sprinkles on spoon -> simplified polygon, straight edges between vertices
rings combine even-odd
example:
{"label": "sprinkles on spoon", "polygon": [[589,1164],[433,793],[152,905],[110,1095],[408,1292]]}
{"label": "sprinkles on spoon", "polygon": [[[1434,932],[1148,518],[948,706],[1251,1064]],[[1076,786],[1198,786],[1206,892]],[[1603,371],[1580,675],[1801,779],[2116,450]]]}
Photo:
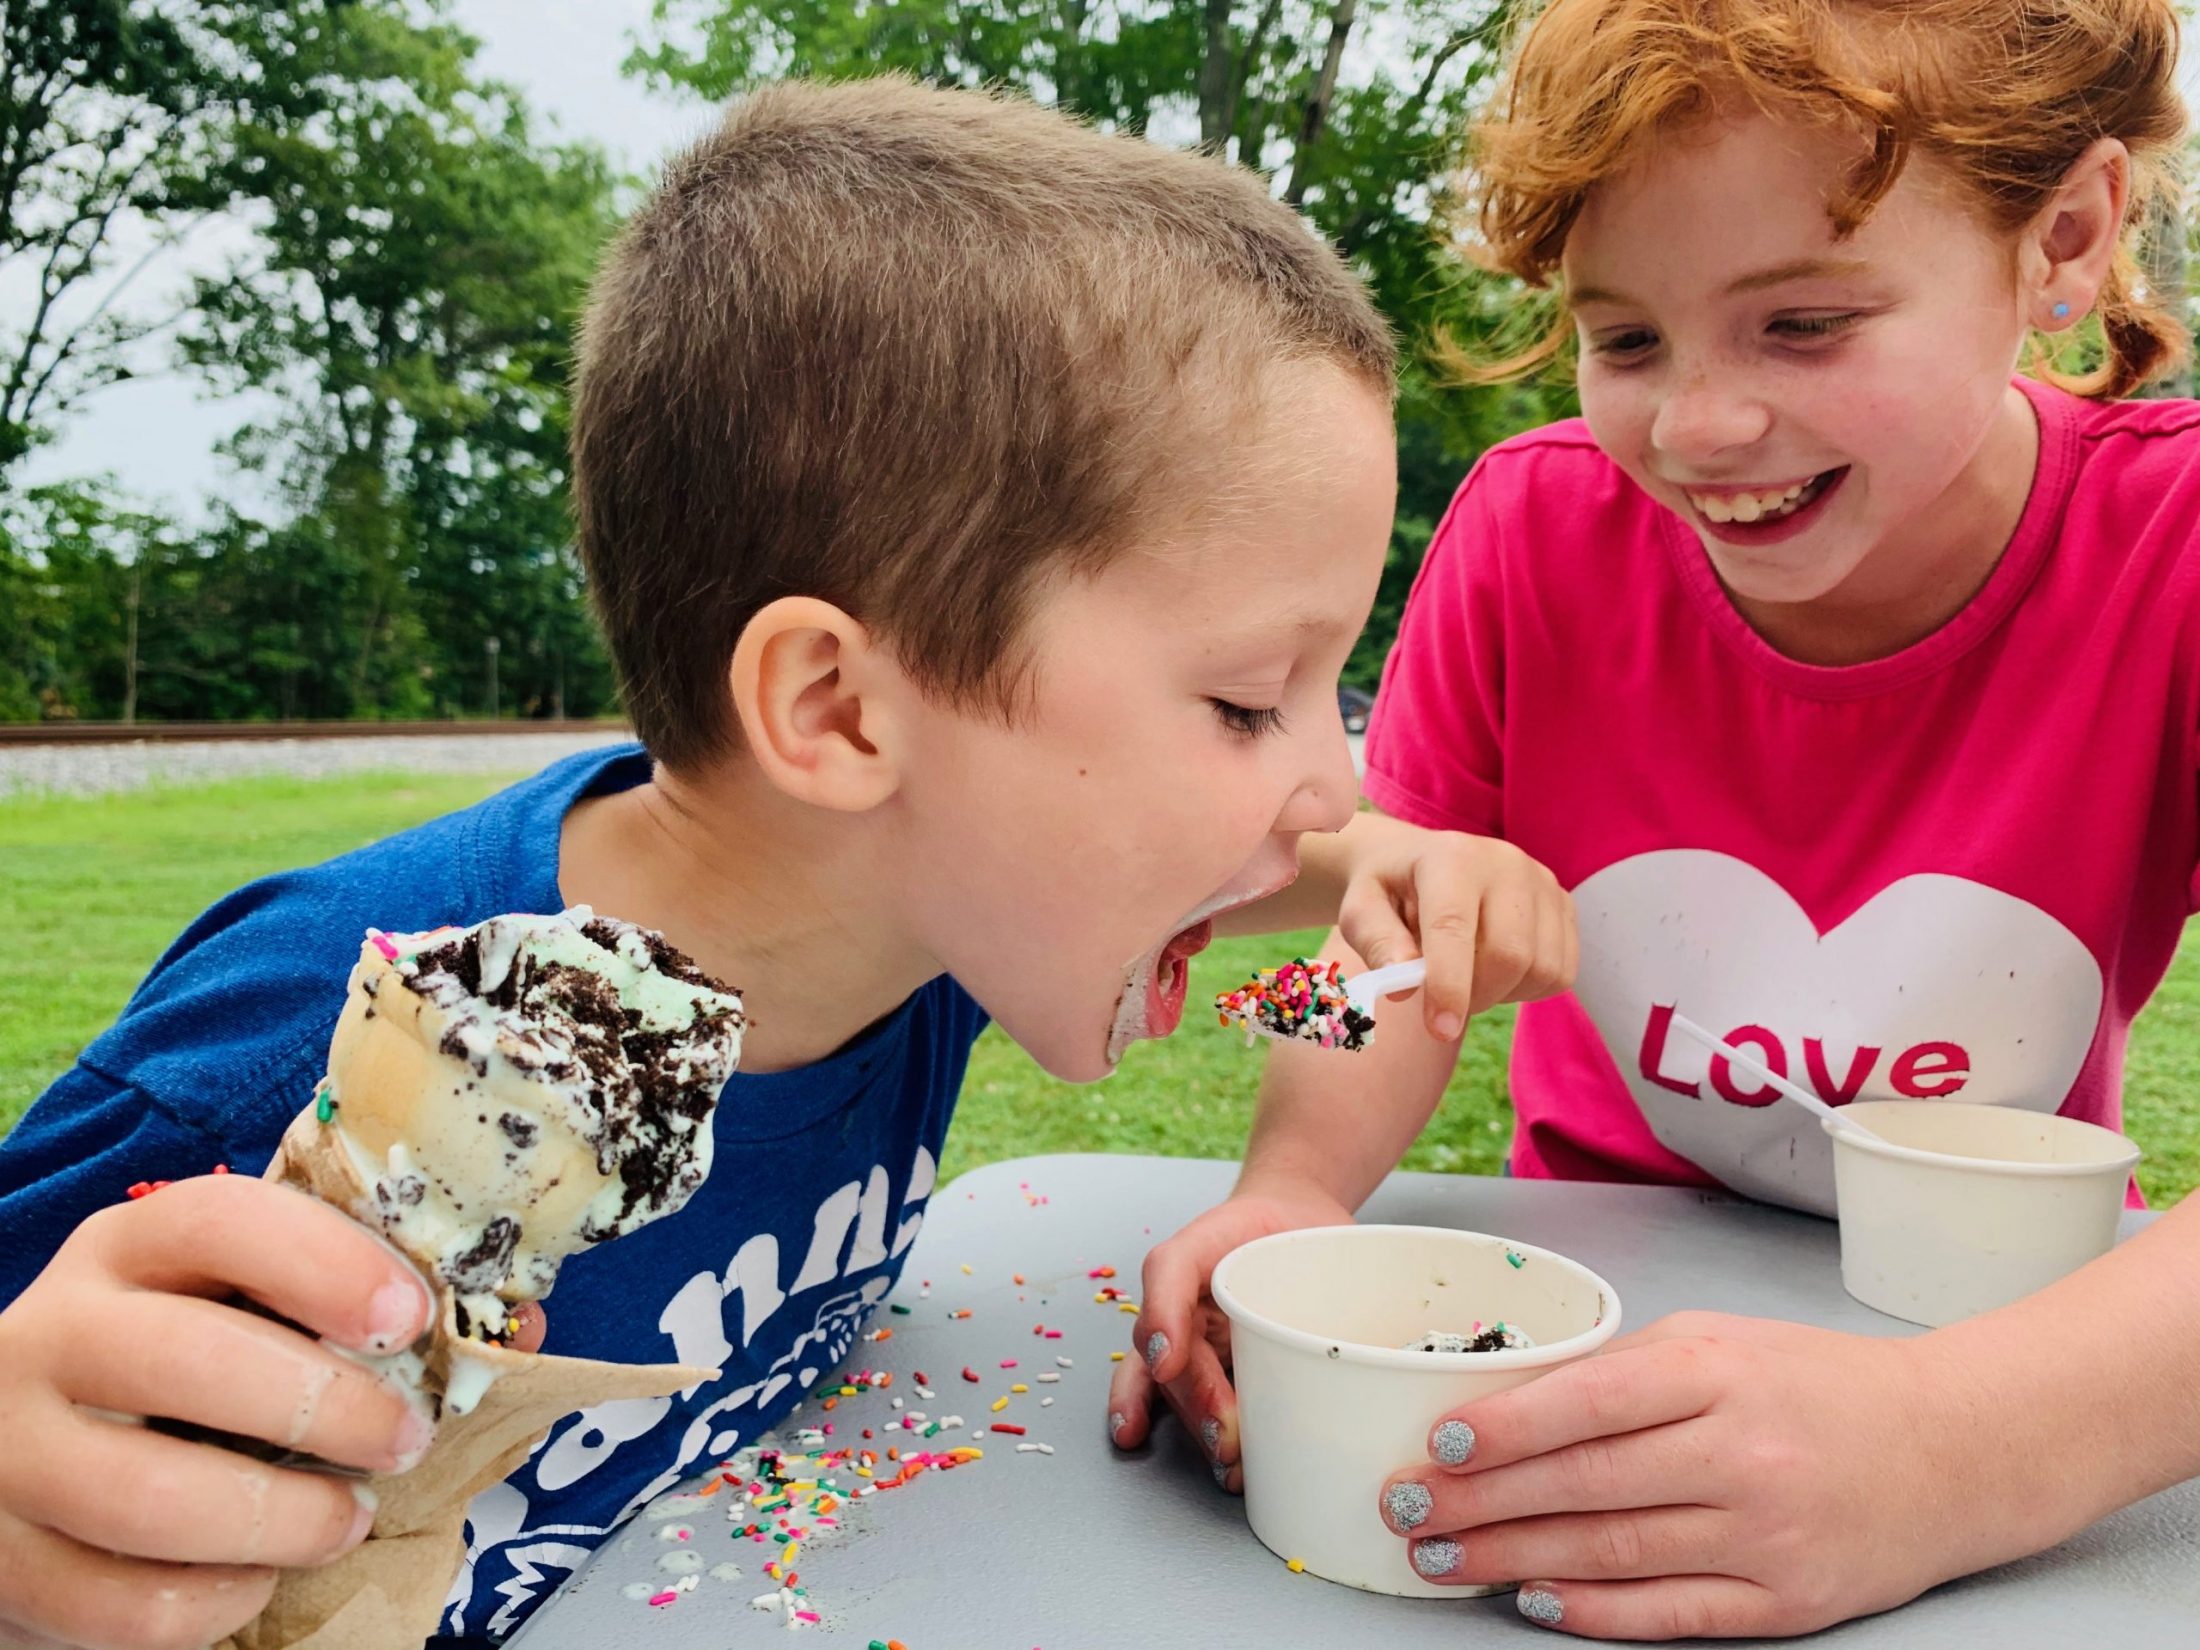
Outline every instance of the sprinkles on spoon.
{"label": "sprinkles on spoon", "polygon": [[1352,1006],[1343,988],[1341,965],[1333,960],[1325,965],[1297,958],[1277,968],[1260,971],[1244,985],[1218,995],[1216,1002],[1220,1024],[1243,1026],[1249,1047],[1256,1036],[1308,1042],[1321,1047],[1357,1051],[1369,1046],[1375,1026],[1373,1017]]}

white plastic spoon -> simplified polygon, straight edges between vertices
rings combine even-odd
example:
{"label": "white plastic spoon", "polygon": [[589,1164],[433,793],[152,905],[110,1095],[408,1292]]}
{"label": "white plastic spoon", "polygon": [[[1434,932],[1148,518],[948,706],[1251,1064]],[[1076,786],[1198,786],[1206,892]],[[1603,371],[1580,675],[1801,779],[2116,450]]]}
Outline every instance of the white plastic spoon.
{"label": "white plastic spoon", "polygon": [[1356,1011],[1372,1016],[1377,1003],[1390,994],[1420,987],[1425,983],[1427,968],[1425,957],[1410,960],[1366,971],[1346,979],[1343,983],[1346,997]]}
{"label": "white plastic spoon", "polygon": [[1732,1063],[1774,1088],[1778,1093],[1838,1127],[1852,1131],[1859,1136],[1877,1139],[1875,1132],[1830,1106],[1818,1096],[1774,1072],[1758,1058],[1715,1035],[1676,1010],[1671,1013],[1670,1024],[1707,1048],[1722,1055]]}

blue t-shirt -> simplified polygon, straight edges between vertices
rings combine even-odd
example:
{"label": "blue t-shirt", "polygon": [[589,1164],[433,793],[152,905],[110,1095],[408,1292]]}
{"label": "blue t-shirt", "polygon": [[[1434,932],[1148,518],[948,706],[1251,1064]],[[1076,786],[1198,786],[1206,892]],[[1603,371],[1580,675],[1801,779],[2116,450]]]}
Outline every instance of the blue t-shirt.
{"label": "blue t-shirt", "polygon": [[[723,1370],[719,1378],[668,1398],[609,1403],[562,1419],[519,1471],[474,1502],[467,1558],[446,1613],[444,1631],[471,1642],[504,1638],[640,1503],[773,1425],[846,1356],[868,1314],[889,1291],[921,1222],[953,1105],[983,1011],[943,976],[845,1049],[806,1069],[732,1077],[714,1114],[714,1171],[681,1212],[565,1261],[549,1304],[547,1352],[630,1362],[679,1361]],[[556,881],[562,819],[580,797],[632,787],[649,777],[647,757],[631,746],[574,756],[480,804],[326,863],[254,882],[211,907],[161,958],[118,1019],[42,1097],[0,1146],[0,1306],[15,1299],[79,1222],[142,1180],[264,1170],[287,1123],[312,1098],[365,928],[407,932],[565,906]]]}

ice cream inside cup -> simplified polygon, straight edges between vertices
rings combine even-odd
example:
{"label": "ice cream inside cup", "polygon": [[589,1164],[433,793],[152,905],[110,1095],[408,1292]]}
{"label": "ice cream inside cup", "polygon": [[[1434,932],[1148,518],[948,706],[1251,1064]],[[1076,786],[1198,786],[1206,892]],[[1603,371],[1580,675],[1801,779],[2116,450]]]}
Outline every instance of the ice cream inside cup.
{"label": "ice cream inside cup", "polygon": [[[1558,1253],[1484,1234],[1431,1227],[1357,1225],[1304,1229],[1261,1238],[1230,1253],[1215,1269],[1212,1292],[1231,1322],[1247,1515],[1256,1536],[1283,1560],[1298,1560],[1313,1574],[1371,1591],[1421,1597],[1471,1597],[1500,1589],[1435,1585],[1414,1573],[1406,1544],[1379,1516],[1378,1495],[1392,1473],[1429,1462],[1427,1435],[1439,1417],[1460,1405],[1516,1385],[1600,1348],[1620,1325],[1619,1298],[1601,1277]],[[1493,1351],[1418,1350],[1461,1340],[1503,1343]]]}
{"label": "ice cream inside cup", "polygon": [[2118,1133],[2083,1121],[2006,1106],[1948,1101],[1859,1101],[1844,1110],[1879,1137],[1874,1140],[1827,1122],[1833,1145],[1844,1286],[1860,1302],[1908,1322],[1937,1327],[2007,1304],[2045,1286],[2109,1250],[2115,1240],[2130,1175],[2141,1154],[2137,1145]]}

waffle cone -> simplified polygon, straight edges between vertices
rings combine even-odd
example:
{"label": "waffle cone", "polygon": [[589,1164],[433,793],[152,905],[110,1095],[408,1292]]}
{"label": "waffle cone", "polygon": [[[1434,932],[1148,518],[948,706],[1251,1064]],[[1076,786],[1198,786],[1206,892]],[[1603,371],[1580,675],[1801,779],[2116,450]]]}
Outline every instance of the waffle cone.
{"label": "waffle cone", "polygon": [[[359,1547],[325,1567],[284,1571],[263,1613],[213,1650],[416,1650],[436,1631],[441,1608],[464,1556],[463,1525],[472,1497],[512,1473],[556,1419],[609,1400],[664,1396],[710,1378],[714,1372],[680,1365],[636,1366],[518,1352],[461,1337],[449,1288],[436,1282],[438,1313],[435,1329],[415,1347],[427,1368],[422,1386],[440,1408],[456,1357],[489,1365],[497,1377],[468,1414],[443,1413],[434,1443],[418,1467],[368,1478],[379,1501],[372,1533]],[[406,1093],[426,1092],[417,1052],[434,1051],[397,1012],[358,1015],[365,998],[354,992],[332,1050],[332,1071],[342,1060],[347,1128],[359,1133],[367,1109],[394,1128],[411,1119]],[[267,1175],[357,1216],[366,1211],[369,1191],[342,1140],[308,1108],[289,1127]],[[394,1011],[399,1001],[428,1008],[408,992],[384,991],[379,998]]]}

